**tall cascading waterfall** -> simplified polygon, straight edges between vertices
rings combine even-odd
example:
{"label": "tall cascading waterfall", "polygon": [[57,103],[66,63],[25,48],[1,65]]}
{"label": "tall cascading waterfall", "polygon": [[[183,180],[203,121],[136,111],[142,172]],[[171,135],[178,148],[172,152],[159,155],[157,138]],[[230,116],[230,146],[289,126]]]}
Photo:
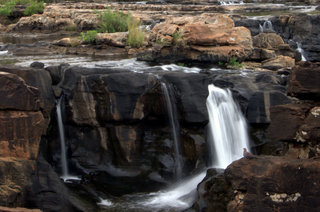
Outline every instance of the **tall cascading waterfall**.
{"label": "tall cascading waterfall", "polygon": [[170,96],[169,90],[166,84],[167,83],[161,82],[161,87],[165,97],[168,114],[168,119],[169,117],[170,124],[172,131],[172,135],[174,144],[175,158],[175,172],[177,180],[181,179],[182,173],[182,166],[180,156],[181,152],[179,134],[179,124],[177,120],[177,111],[175,106],[172,102]]}
{"label": "tall cascading waterfall", "polygon": [[66,146],[65,138],[64,125],[62,120],[61,103],[63,98],[63,94],[57,101],[56,110],[57,119],[59,131],[60,138],[61,152],[61,162],[62,174],[61,178],[66,182],[70,180],[81,180],[81,179],[75,176],[73,176],[69,175],[69,172],[67,159]]}
{"label": "tall cascading waterfall", "polygon": [[240,159],[243,154],[243,148],[247,148],[249,151],[249,141],[247,131],[247,127],[245,119],[242,114],[240,109],[234,101],[230,90],[226,90],[216,87],[212,84],[208,86],[209,94],[208,98],[206,103],[209,116],[209,122],[210,135],[208,135],[212,138],[208,140],[210,146],[211,154],[213,157],[211,166],[218,168],[225,168],[235,160]]}

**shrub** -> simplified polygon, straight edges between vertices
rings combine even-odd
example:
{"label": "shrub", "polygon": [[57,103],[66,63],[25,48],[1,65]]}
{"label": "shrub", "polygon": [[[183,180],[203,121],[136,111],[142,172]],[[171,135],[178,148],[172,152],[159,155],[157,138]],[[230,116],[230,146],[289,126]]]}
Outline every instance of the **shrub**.
{"label": "shrub", "polygon": [[128,31],[128,19],[130,19],[130,16],[121,12],[115,11],[111,11],[109,8],[108,10],[103,12],[104,13],[99,13],[100,25],[101,25],[99,28],[99,32],[106,32],[110,33],[119,32],[124,32]]}
{"label": "shrub", "polygon": [[16,3],[15,1],[8,1],[10,2],[6,2],[0,9],[0,15],[3,16],[10,16],[12,12],[15,7]]}
{"label": "shrub", "polygon": [[142,46],[144,41],[144,33],[140,26],[140,24],[136,19],[132,18],[131,18],[127,20],[128,27],[129,33],[128,31],[127,45],[134,48],[138,48]]}
{"label": "shrub", "polygon": [[32,14],[42,13],[44,9],[44,5],[43,1],[38,2],[35,0],[31,0],[28,4],[28,5],[25,10],[24,13],[24,15],[29,16],[34,15]]}
{"label": "shrub", "polygon": [[227,66],[233,68],[238,68],[236,69],[241,68],[244,66],[237,60],[237,58],[236,57],[232,57],[228,62],[229,63],[226,63]]}
{"label": "shrub", "polygon": [[95,30],[91,30],[89,31],[88,31],[85,33],[82,32],[80,38],[82,40],[85,42],[90,43],[94,43],[96,39],[96,36],[98,32]]}
{"label": "shrub", "polygon": [[173,40],[172,41],[174,45],[178,45],[180,46],[185,44],[183,32],[176,30],[178,31],[175,31],[172,35]]}

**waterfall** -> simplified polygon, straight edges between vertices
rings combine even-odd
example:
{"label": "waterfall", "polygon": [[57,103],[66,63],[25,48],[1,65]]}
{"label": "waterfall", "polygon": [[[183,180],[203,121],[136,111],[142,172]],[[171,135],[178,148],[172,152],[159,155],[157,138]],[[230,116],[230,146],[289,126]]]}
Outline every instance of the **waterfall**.
{"label": "waterfall", "polygon": [[182,172],[182,167],[180,157],[180,152],[181,154],[180,148],[179,129],[179,125],[176,117],[177,111],[175,105],[173,104],[172,103],[170,96],[170,94],[167,86],[166,83],[162,82],[161,81],[161,86],[166,102],[167,110],[171,128],[172,130],[172,135],[174,144],[175,158],[175,165],[176,171],[175,169],[177,180],[181,178]]}
{"label": "waterfall", "polygon": [[68,167],[66,150],[65,137],[63,121],[62,120],[61,103],[63,96],[61,96],[58,100],[57,102],[56,111],[58,125],[60,138],[61,152],[61,162],[62,174],[61,179],[63,179],[65,183],[71,180],[79,180],[81,179],[75,176],[70,176]]}
{"label": "waterfall", "polygon": [[211,165],[216,168],[225,168],[231,163],[235,160],[240,159],[242,156],[243,148],[247,148],[249,151],[249,146],[246,123],[245,119],[242,114],[240,110],[234,101],[231,94],[230,90],[224,90],[215,86],[212,84],[208,86],[209,94],[207,101],[207,108],[209,116],[209,122],[210,135],[211,139],[209,141],[211,153],[212,157],[213,156]]}
{"label": "waterfall", "polygon": [[270,31],[274,32],[273,26],[271,21],[268,20],[264,22],[263,25],[259,24],[259,28],[260,32],[270,32]]}
{"label": "waterfall", "polygon": [[[208,85],[209,94],[207,101],[207,108],[209,115],[209,119],[210,133],[213,139],[209,139],[208,141],[211,145],[211,154],[216,156],[210,165],[214,168],[225,168],[233,161],[242,157],[242,152],[243,148],[247,148],[249,151],[249,145],[245,120],[233,99],[230,90],[224,90],[213,85]],[[151,211],[182,211],[190,207],[195,200],[196,196],[195,192],[198,184],[203,180],[206,175],[206,171],[204,169],[202,172],[179,181],[168,189],[162,191],[151,193],[147,196],[143,196],[141,201],[135,199],[135,197],[129,198],[134,200],[133,205],[138,208],[140,207],[144,209],[148,208]],[[165,83],[161,83],[162,87],[167,102],[168,112],[170,117],[170,123],[174,126],[174,115],[168,89]],[[104,205],[101,200],[100,204],[104,206],[113,205],[108,200]],[[174,128],[173,132],[177,130]]]}
{"label": "waterfall", "polygon": [[302,48],[302,44],[300,42],[296,42],[297,46],[297,50],[301,55],[301,61],[307,61],[307,60],[304,54],[304,50]]}

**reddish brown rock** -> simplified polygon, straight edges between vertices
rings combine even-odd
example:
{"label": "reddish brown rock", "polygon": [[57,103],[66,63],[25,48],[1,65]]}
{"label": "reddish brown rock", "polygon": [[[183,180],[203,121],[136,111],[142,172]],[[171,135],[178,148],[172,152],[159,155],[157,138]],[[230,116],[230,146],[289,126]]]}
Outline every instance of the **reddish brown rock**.
{"label": "reddish brown rock", "polygon": [[262,68],[268,69],[275,70],[282,68],[290,68],[295,66],[295,59],[292,58],[288,56],[279,55],[277,57],[262,61]]}
{"label": "reddish brown rock", "polygon": [[296,137],[296,133],[301,125],[302,125],[304,120],[306,116],[306,112],[309,110],[310,106],[301,104],[287,104],[285,105],[278,105],[270,108],[270,112],[271,122],[269,126],[267,134],[268,138],[274,141],[285,141],[292,140]]}
{"label": "reddish brown rock", "polygon": [[[18,206],[24,206],[26,203],[27,196],[31,189],[32,183],[32,176],[35,170],[35,161],[28,160],[15,158],[4,158],[0,157],[0,205],[5,206],[17,207]],[[0,210],[1,212],[1,207]]]}
{"label": "reddish brown rock", "polygon": [[288,94],[297,98],[301,99],[320,100],[320,63],[300,62],[299,65],[295,66],[292,71],[290,78],[290,81],[288,90]]}
{"label": "reddish brown rock", "polygon": [[0,132],[0,157],[14,157],[28,159],[36,159],[38,154],[41,135],[44,134],[45,129],[45,122],[42,113],[39,111],[35,112],[13,111],[0,111],[0,129],[2,129]]}
{"label": "reddish brown rock", "polygon": [[162,42],[164,47],[171,43],[173,49],[163,49],[157,53],[160,55],[153,55],[157,58],[165,57],[174,59],[174,57],[181,59],[188,60],[204,61],[209,62],[227,61],[232,57],[236,57],[241,60],[246,59],[251,53],[252,47],[252,43],[250,31],[244,27],[234,27],[233,21],[227,16],[218,14],[213,16],[187,16],[176,18],[172,18],[155,26],[152,31],[150,37],[150,41],[158,44]]}
{"label": "reddish brown rock", "polygon": [[261,157],[250,160],[244,158],[231,164],[225,171],[226,181],[231,184],[234,195],[233,200],[228,203],[228,211],[272,211],[275,209],[279,211],[316,211],[320,209],[320,205],[319,198],[320,192],[319,188],[320,184],[320,180],[318,176],[320,173],[320,159],[300,160],[295,160],[268,156],[270,157]]}
{"label": "reddish brown rock", "polygon": [[37,88],[27,85],[24,80],[16,75],[5,72],[0,72],[0,95],[1,97],[0,110],[8,110],[12,109],[15,110],[34,111],[39,110],[40,106],[39,92]]}
{"label": "reddish brown rock", "polygon": [[265,211],[320,211],[320,205],[319,199],[320,191],[320,178],[318,177],[320,173],[320,159],[287,159],[282,157],[266,156],[259,156],[253,159],[249,159],[243,158],[230,164],[222,175],[212,171],[208,171],[205,179],[199,184],[198,189],[199,196],[197,201],[193,208],[197,211],[224,211],[233,212],[244,211],[248,212]]}
{"label": "reddish brown rock", "polygon": [[16,208],[12,208],[4,207],[0,206],[0,212],[40,212],[42,211],[38,209],[34,209],[20,208],[21,207]]}

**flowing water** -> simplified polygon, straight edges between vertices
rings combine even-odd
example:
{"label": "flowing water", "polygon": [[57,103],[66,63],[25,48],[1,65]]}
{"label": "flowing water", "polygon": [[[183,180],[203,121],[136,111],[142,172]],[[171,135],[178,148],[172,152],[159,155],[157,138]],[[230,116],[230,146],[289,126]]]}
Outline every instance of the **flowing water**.
{"label": "flowing water", "polygon": [[172,103],[168,87],[167,87],[166,83],[162,82],[161,85],[162,91],[163,91],[166,102],[166,103],[170,124],[172,131],[173,140],[174,144],[175,158],[175,168],[176,168],[175,172],[177,180],[181,179],[182,173],[182,166],[180,156],[181,150],[180,146],[179,131],[179,125],[177,117],[177,111],[174,103],[173,105]]}
{"label": "flowing water", "polygon": [[303,61],[307,61],[306,57],[305,56],[304,50],[302,48],[302,44],[300,42],[296,42],[297,46],[297,50],[301,55],[301,60]]}
{"label": "flowing water", "polygon": [[65,180],[64,181],[64,182],[68,182],[74,180],[81,180],[81,179],[75,176],[73,176],[69,175],[69,172],[67,160],[66,145],[65,138],[64,127],[62,117],[61,107],[61,103],[63,96],[60,96],[62,97],[58,99],[56,109],[57,119],[59,131],[60,138],[61,152],[61,162],[62,174],[61,179]]}
{"label": "flowing water", "polygon": [[240,159],[242,156],[243,148],[247,148],[249,151],[249,142],[247,132],[247,128],[245,119],[242,114],[240,109],[234,101],[230,90],[226,90],[216,87],[212,84],[208,86],[209,94],[207,101],[207,108],[209,116],[210,139],[209,140],[211,155],[213,156],[211,165],[216,168],[225,168],[231,163],[235,160]]}
{"label": "flowing water", "polygon": [[[246,122],[239,108],[233,99],[230,91],[219,88],[212,85],[208,86],[209,95],[207,99],[207,108],[209,115],[209,137],[208,142],[210,147],[209,151],[213,157],[211,159],[211,167],[216,168],[221,168],[225,169],[232,162],[242,157],[242,152],[243,148],[247,148],[249,151],[249,144],[246,125]],[[127,195],[124,200],[120,201],[101,200],[98,204],[106,208],[130,211],[182,211],[190,207],[196,199],[196,189],[198,184],[202,181],[206,174],[205,170],[186,179],[184,179],[173,185],[168,189],[153,193],[136,195]]]}
{"label": "flowing water", "polygon": [[260,32],[274,32],[274,29],[271,21],[267,20],[262,24],[264,25],[259,25],[259,28]]}

